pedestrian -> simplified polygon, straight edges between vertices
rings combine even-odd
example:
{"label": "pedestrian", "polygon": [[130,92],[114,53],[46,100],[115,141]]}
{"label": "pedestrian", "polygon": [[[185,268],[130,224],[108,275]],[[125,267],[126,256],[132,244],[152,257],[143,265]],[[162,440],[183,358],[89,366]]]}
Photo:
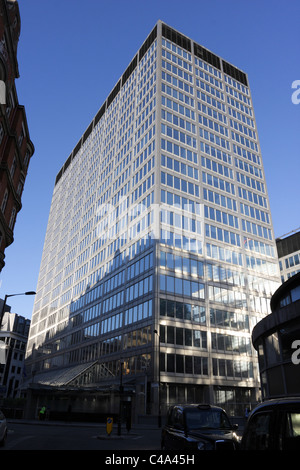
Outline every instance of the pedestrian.
{"label": "pedestrian", "polygon": [[126,424],[127,432],[130,432],[131,428],[131,417],[128,415],[126,418]]}
{"label": "pedestrian", "polygon": [[39,414],[40,420],[44,420],[45,418],[46,408],[47,407],[43,406],[40,411]]}

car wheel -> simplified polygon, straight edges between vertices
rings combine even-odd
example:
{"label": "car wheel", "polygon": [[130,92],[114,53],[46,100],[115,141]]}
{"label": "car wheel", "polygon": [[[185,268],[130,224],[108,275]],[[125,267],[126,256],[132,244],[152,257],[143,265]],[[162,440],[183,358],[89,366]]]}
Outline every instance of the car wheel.
{"label": "car wheel", "polygon": [[0,442],[0,447],[6,446],[5,445],[5,444],[7,436],[7,431],[6,431],[3,438]]}

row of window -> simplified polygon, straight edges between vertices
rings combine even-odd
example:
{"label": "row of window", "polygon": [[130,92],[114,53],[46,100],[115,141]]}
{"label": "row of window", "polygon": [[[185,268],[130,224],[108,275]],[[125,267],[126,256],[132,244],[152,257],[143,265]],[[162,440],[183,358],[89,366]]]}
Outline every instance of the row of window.
{"label": "row of window", "polygon": [[261,165],[261,160],[259,156],[246,149],[239,146],[235,144],[233,144],[233,152],[237,155],[242,157],[256,164]]}
{"label": "row of window", "polygon": [[125,313],[124,326],[130,325],[138,321],[140,321],[151,317],[152,315],[152,299],[149,300],[141,303],[140,303],[126,310]]}
{"label": "row of window", "polygon": [[264,183],[261,182],[256,180],[256,179],[250,177],[239,172],[236,172],[236,176],[237,182],[241,183],[242,184],[260,192],[265,193],[265,187]]}
{"label": "row of window", "polygon": [[245,279],[245,275],[243,272],[232,270],[231,268],[207,263],[206,266],[206,275],[208,280],[215,282],[223,282],[241,287],[245,287],[246,284]]}
{"label": "row of window", "polygon": [[150,292],[152,291],[153,285],[153,276],[151,275],[130,286],[126,288],[126,302],[129,302],[135,300],[139,297],[146,295]]}
{"label": "row of window", "polygon": [[194,94],[194,91],[193,86],[188,84],[188,83],[178,79],[170,74],[166,72],[162,71],[162,79],[171,84],[178,89],[177,91],[181,90],[183,92],[192,95]]}
{"label": "row of window", "polygon": [[247,135],[249,137],[254,140],[257,140],[256,132],[246,126],[243,125],[232,119],[230,119],[230,127],[238,131],[243,134]]}
{"label": "row of window", "polygon": [[279,272],[278,262],[273,263],[273,262],[251,256],[246,255],[246,264],[247,268],[255,270],[257,274],[261,274],[271,276],[278,276]]}
{"label": "row of window", "polygon": [[196,86],[201,90],[196,90],[198,91],[202,90],[203,91],[210,94],[215,98],[224,102],[225,101],[224,96],[224,94],[217,89],[207,83],[202,81],[203,80],[196,79]]}
{"label": "row of window", "polygon": [[247,298],[246,293],[239,290],[234,290],[222,287],[213,286],[209,285],[207,290],[208,292],[208,299],[213,302],[227,306],[231,308],[247,308]]}
{"label": "row of window", "polygon": [[188,71],[192,72],[192,65],[186,61],[181,58],[182,57],[182,53],[180,58],[177,55],[173,54],[163,47],[162,50],[162,56],[171,61],[175,64],[183,68]]}
{"label": "row of window", "polygon": [[[139,154],[133,162],[133,171],[135,171],[151,154],[155,149],[155,141],[153,140],[146,149]],[[131,159],[130,157],[130,161],[131,163]]]}
{"label": "row of window", "polygon": [[272,257],[276,256],[274,247],[261,241],[253,240],[247,237],[244,237],[244,248],[266,256],[270,256]]}
{"label": "row of window", "polygon": [[222,179],[218,177],[205,172],[202,172],[202,182],[211,186],[219,190],[224,191],[230,194],[235,195],[235,188],[234,184]]}
{"label": "row of window", "polygon": [[189,106],[194,107],[194,99],[189,96],[181,91],[179,91],[164,83],[162,83],[162,92],[165,93],[175,99],[177,99],[183,103]]}
{"label": "row of window", "polygon": [[198,118],[199,124],[200,124],[209,128],[214,131],[219,133],[227,137],[229,136],[229,133],[227,128],[217,122],[210,119],[201,115],[199,115]]}
{"label": "row of window", "polygon": [[161,113],[162,119],[163,119],[172,124],[181,128],[181,129],[185,130],[194,134],[196,134],[196,128],[195,124],[191,123],[191,122],[163,109],[162,109]]}
{"label": "row of window", "polygon": [[203,138],[208,141],[223,148],[228,151],[230,151],[230,145],[229,141],[224,138],[220,137],[217,135],[210,132],[205,129],[201,128],[199,128],[199,134],[201,138]]}
{"label": "row of window", "polygon": [[[187,118],[192,119],[190,120],[195,120],[195,112],[191,109],[190,108],[183,105],[162,95],[162,105],[165,106],[173,111],[178,113]],[[163,110],[161,110],[165,112],[167,111]]]}
{"label": "row of window", "polygon": [[160,291],[163,292],[184,296],[191,297],[198,300],[204,299],[204,284],[200,283],[195,280],[193,281],[186,279],[184,279],[177,277],[162,274],[159,276],[160,280]]}
{"label": "row of window", "polygon": [[235,109],[234,109],[229,106],[228,105],[228,109],[229,115],[245,124],[254,129],[255,127],[253,119],[250,118],[246,115],[241,113]]}
{"label": "row of window", "polygon": [[231,245],[241,247],[241,244],[240,235],[234,232],[229,231],[213,225],[207,224],[205,224],[205,231],[206,237],[226,243],[231,244]]}
{"label": "row of window", "polygon": [[268,207],[268,203],[266,198],[262,196],[244,188],[238,187],[238,193],[239,197],[254,204],[258,205],[267,209]]}
{"label": "row of window", "polygon": [[236,200],[210,190],[205,188],[203,188],[203,199],[215,204],[223,207],[230,210],[237,211],[237,204]]}
{"label": "row of window", "polygon": [[153,254],[151,251],[151,253],[141,258],[137,261],[129,266],[127,269],[127,278],[132,280],[135,277],[141,274],[149,269],[153,267]]}
{"label": "row of window", "polygon": [[228,105],[231,105],[232,107],[237,109],[243,113],[247,115],[252,117],[253,115],[251,108],[247,106],[243,103],[235,99],[228,95],[227,97],[227,101]]}
{"label": "row of window", "polygon": [[[227,125],[227,119],[226,115],[222,113],[217,110],[210,107],[200,102],[198,102],[198,110],[207,115],[224,124]],[[204,123],[204,119],[206,119],[206,118],[199,115],[199,123]],[[209,122],[213,122],[210,119]],[[212,126],[211,128],[213,128],[211,123],[210,125]]]}
{"label": "row of window", "polygon": [[180,210],[184,211],[188,213],[200,215],[201,211],[201,205],[198,203],[185,197],[169,192],[170,191],[161,190],[161,201],[162,203],[170,206],[174,206],[174,208]]}
{"label": "row of window", "polygon": [[160,342],[163,344],[170,344],[179,346],[199,348],[203,349],[207,349],[207,332],[196,329],[178,327],[170,326],[160,325]]}
{"label": "row of window", "polygon": [[155,164],[155,158],[154,156],[150,159],[149,159],[147,163],[145,163],[143,167],[134,175],[132,179],[132,183],[133,187],[137,185],[140,180],[150,173],[150,171],[154,168]]}
{"label": "row of window", "polygon": [[[295,253],[297,254],[288,257],[284,259],[285,264],[285,268],[287,269],[291,268],[300,264],[300,253]],[[283,260],[280,260],[279,263],[280,269],[282,272],[283,268]]]}
{"label": "row of window", "polygon": [[[160,324],[160,342],[163,344],[169,344],[178,346],[199,348],[207,350],[207,332],[201,330],[188,328],[176,327],[169,325],[167,326]],[[252,355],[251,342],[249,337],[231,335],[211,332],[211,347],[212,351],[216,351],[224,353],[229,353],[247,355]]]}
{"label": "row of window", "polygon": [[229,360],[230,359],[213,358],[212,363],[213,368],[212,373],[213,376],[218,376],[231,378],[242,379],[254,379],[253,363],[251,361]]}
{"label": "row of window", "polygon": [[195,184],[191,182],[172,175],[168,173],[162,172],[161,173],[161,183],[166,185],[170,187],[188,194],[192,196],[200,197],[199,196],[199,185]]}
{"label": "row of window", "polygon": [[251,102],[249,98],[235,89],[230,87],[226,85],[225,87],[227,94],[228,94],[235,97],[236,98],[240,101],[245,103],[249,106],[251,106]]}
{"label": "row of window", "polygon": [[251,345],[251,341],[249,337],[231,335],[211,332],[211,349],[219,352],[232,353],[246,355],[252,355]]}
{"label": "row of window", "polygon": [[249,317],[247,314],[212,308],[210,308],[209,316],[210,320],[210,325],[215,327],[222,328],[227,328],[232,330],[249,331]]}
{"label": "row of window", "polygon": [[154,181],[155,177],[154,172],[146,178],[137,188],[133,190],[131,200],[132,204],[141,197],[154,185]]}
{"label": "row of window", "polygon": [[[174,354],[168,354],[161,353],[160,360],[160,370],[164,372],[179,373],[185,374],[202,375],[206,376],[209,374],[208,359],[207,357],[203,357]],[[236,360],[222,359],[213,358],[212,364],[213,368],[212,373],[213,376],[218,376],[239,379],[251,379],[254,377],[253,368],[253,364],[252,362]]]}
{"label": "row of window", "polygon": [[210,170],[233,180],[234,178],[232,169],[220,163],[203,156],[202,155],[201,160],[202,167]]}
{"label": "row of window", "polygon": [[155,121],[155,116],[156,114],[155,109],[147,118],[142,120],[140,127],[136,130],[135,135],[135,142],[146,132]]}
{"label": "row of window", "polygon": [[[187,72],[179,67],[178,67],[163,59],[162,62],[162,68],[183,79],[192,84],[193,82],[193,76],[191,75]],[[173,83],[176,86],[180,86],[176,83],[178,82]],[[162,74],[164,79],[164,71]]]}
{"label": "row of window", "polygon": [[192,252],[193,253],[202,254],[203,250],[202,241],[196,238],[192,238],[187,236],[180,233],[176,233],[175,231],[171,231],[162,229],[161,231],[160,240],[161,243],[181,249]]}
{"label": "row of window", "polygon": [[167,316],[165,317],[173,318],[177,320],[189,321],[197,324],[206,325],[205,307],[202,305],[198,305],[192,304],[185,302],[180,302],[167,299],[160,298],[160,316],[162,317]]}
{"label": "row of window", "polygon": [[273,239],[272,230],[268,228],[252,222],[242,219],[242,227],[243,231],[260,237],[264,238],[268,240],[272,240]]}
{"label": "row of window", "polygon": [[206,252],[207,256],[219,261],[225,261],[225,262],[239,266],[243,266],[243,261],[242,254],[233,250],[208,243],[206,243]]}
{"label": "row of window", "polygon": [[223,83],[218,79],[211,75],[210,75],[202,70],[201,70],[196,67],[195,68],[195,75],[203,79],[207,82],[222,90],[223,90]]}
{"label": "row of window", "polygon": [[174,226],[177,229],[181,229],[193,233],[201,234],[201,222],[187,216],[170,211],[164,210],[162,209],[160,212],[160,219],[162,223],[166,225],[170,228]]}
{"label": "row of window", "polygon": [[192,61],[192,55],[184,49],[181,48],[173,43],[170,42],[164,38],[162,38],[162,46],[166,48],[168,50],[170,50],[181,57],[182,57],[187,60]]}
{"label": "row of window", "polygon": [[188,274],[197,277],[204,277],[204,262],[191,258],[186,257],[170,252],[160,251],[160,268],[166,268],[169,270],[173,270],[178,273]]}
{"label": "row of window", "polygon": [[161,164],[162,166],[179,173],[182,175],[185,175],[198,181],[199,179],[199,170],[196,168],[186,164],[170,157],[163,155],[161,155]]}
{"label": "row of window", "polygon": [[222,75],[220,71],[214,67],[213,67],[207,63],[196,57],[194,57],[195,65],[199,67],[220,79],[222,78]]}
{"label": "row of window", "polygon": [[198,102],[198,110],[201,111],[205,108],[201,107],[204,105],[200,102],[202,102],[206,103],[217,111],[222,111],[220,112],[226,113],[226,111],[225,104],[217,99],[215,97],[205,93],[202,91],[196,90],[196,95],[199,101]]}
{"label": "row of window", "polygon": [[210,156],[211,156],[231,165],[232,161],[232,159],[231,155],[227,153],[222,150],[215,147],[207,143],[205,143],[201,141],[200,144],[201,151],[206,154]]}
{"label": "row of window", "polygon": [[163,372],[180,373],[184,374],[203,375],[208,376],[208,358],[206,357],[194,356],[177,354],[161,353],[160,356],[160,370]]}
{"label": "row of window", "polygon": [[206,218],[223,224],[225,225],[229,225],[230,227],[238,229],[239,227],[238,217],[235,216],[229,213],[221,211],[221,210],[208,206],[204,205],[204,214]]}
{"label": "row of window", "polygon": [[243,203],[240,203],[240,207],[241,211],[242,214],[247,216],[248,217],[254,218],[263,222],[269,224],[270,222],[269,214],[267,213],[266,212]]}
{"label": "row of window", "polygon": [[190,135],[169,126],[164,125],[166,124],[161,124],[161,132],[162,134],[174,139],[174,140],[178,141],[183,144],[187,145],[195,149],[197,149],[197,141],[195,137],[190,136]]}

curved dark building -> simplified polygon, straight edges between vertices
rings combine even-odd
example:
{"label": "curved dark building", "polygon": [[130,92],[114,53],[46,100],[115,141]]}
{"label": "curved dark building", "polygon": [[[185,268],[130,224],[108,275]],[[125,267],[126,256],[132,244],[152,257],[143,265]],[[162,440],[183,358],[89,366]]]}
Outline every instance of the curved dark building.
{"label": "curved dark building", "polygon": [[271,307],[272,313],[261,320],[254,328],[252,334],[252,342],[259,355],[259,364],[261,380],[262,394],[263,399],[284,396],[300,395],[300,281],[300,272],[289,279],[278,288],[271,299]]}

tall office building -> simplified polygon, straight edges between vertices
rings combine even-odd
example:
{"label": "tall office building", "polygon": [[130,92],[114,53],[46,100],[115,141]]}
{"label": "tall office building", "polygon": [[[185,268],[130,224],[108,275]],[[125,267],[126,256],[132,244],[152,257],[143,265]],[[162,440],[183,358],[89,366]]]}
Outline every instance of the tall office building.
{"label": "tall office building", "polygon": [[[232,414],[244,413],[244,408],[257,400],[259,386],[256,353],[251,344],[251,330],[255,323],[269,312],[269,299],[280,282],[277,256],[265,179],[250,91],[246,74],[187,37],[159,21],[129,65],[57,175],[55,183],[39,276],[27,351],[27,375],[34,372],[34,394],[42,393],[45,403],[48,389],[63,394],[74,393],[72,411],[86,411],[83,398],[90,392],[89,410],[95,413],[114,409],[121,380],[127,402],[131,400],[133,414],[158,413],[159,402],[163,414],[167,404],[177,402],[208,402],[222,405]],[[63,406],[53,402],[50,407],[52,411]]]}

